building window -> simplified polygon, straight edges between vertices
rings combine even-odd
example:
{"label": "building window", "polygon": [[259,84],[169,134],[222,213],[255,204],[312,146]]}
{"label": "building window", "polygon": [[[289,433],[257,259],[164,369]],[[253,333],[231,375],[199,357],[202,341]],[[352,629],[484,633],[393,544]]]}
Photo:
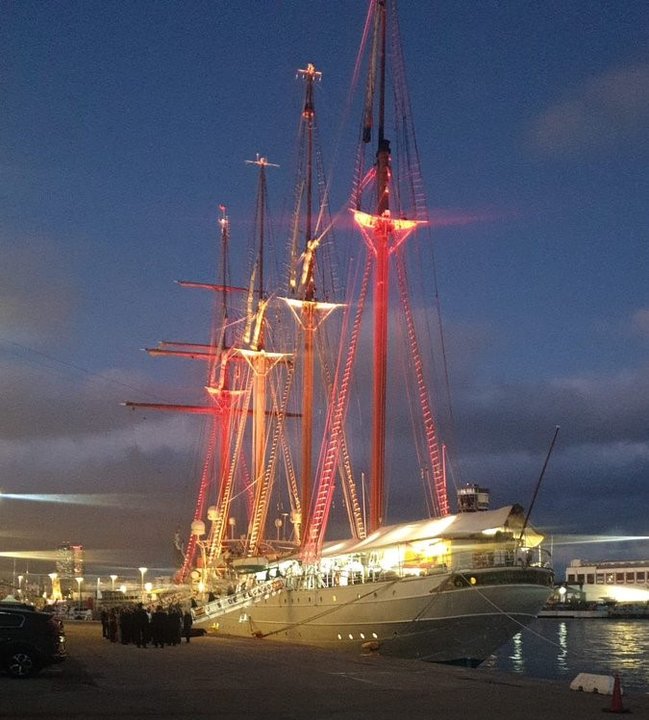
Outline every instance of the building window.
{"label": "building window", "polygon": [[583,585],[584,581],[584,574],[577,574],[577,582],[579,585]]}
{"label": "building window", "polygon": [[575,575],[571,573],[567,575],[567,580],[568,584],[575,584],[576,580]]}
{"label": "building window", "polygon": [[590,573],[586,575],[586,583],[591,585],[594,584],[595,581],[594,574]]}
{"label": "building window", "polygon": [[597,573],[596,578],[596,583],[599,584],[604,584],[605,580],[605,577],[603,573]]}
{"label": "building window", "polygon": [[635,582],[635,573],[633,572],[627,572],[626,575],[626,583],[631,583],[631,584]]}
{"label": "building window", "polygon": [[636,574],[636,583],[644,583],[645,581],[645,572],[643,571],[638,571]]}
{"label": "building window", "polygon": [[619,572],[615,574],[616,576],[616,583],[619,584],[623,584],[624,582],[624,574],[623,572]]}
{"label": "building window", "polygon": [[612,573],[607,573],[606,576],[606,583],[609,584],[614,584],[615,580],[614,579],[614,574]]}

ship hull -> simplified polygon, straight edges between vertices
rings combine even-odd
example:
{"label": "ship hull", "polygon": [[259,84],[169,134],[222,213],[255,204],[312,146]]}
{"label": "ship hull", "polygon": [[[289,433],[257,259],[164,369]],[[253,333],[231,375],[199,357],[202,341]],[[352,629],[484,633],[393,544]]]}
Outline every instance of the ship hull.
{"label": "ship hull", "polygon": [[228,597],[218,603],[222,608],[206,606],[204,615],[196,618],[196,624],[222,634],[265,638],[270,640],[317,646],[330,649],[356,652],[375,650],[385,655],[467,665],[477,665],[534,619],[551,592],[552,574],[547,568],[504,568],[412,577],[314,589],[291,589],[279,581],[269,584],[260,592]]}

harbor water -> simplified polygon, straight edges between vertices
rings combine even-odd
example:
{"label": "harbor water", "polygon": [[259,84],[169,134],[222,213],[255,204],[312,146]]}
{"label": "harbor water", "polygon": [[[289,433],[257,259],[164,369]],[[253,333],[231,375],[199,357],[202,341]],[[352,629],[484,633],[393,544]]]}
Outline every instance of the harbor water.
{"label": "harbor water", "polygon": [[479,666],[482,671],[504,671],[535,678],[543,678],[569,682],[580,672],[610,675],[619,674],[624,688],[635,693],[649,694],[649,620],[577,619],[540,618],[518,634],[506,645]]}

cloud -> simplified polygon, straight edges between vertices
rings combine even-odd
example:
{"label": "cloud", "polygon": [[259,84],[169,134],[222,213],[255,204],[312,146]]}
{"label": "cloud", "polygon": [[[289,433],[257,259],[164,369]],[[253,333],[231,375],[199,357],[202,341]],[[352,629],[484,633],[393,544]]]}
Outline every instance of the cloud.
{"label": "cloud", "polygon": [[649,308],[640,308],[632,315],[631,322],[632,331],[637,335],[645,338],[649,338]]}
{"label": "cloud", "polygon": [[[80,431],[56,437],[25,437],[18,439],[0,440],[1,467],[7,468],[11,467],[18,473],[18,468],[28,465],[30,473],[40,477],[61,474],[64,478],[82,473],[84,468],[105,464],[107,468],[125,458],[136,460],[135,455],[155,456],[163,452],[186,452],[191,445],[191,421],[182,416],[160,416],[154,420],[144,422],[141,417],[133,424],[126,417],[122,428]],[[69,490],[59,488],[60,492]],[[128,411],[123,410],[125,417]]]}
{"label": "cloud", "polygon": [[649,435],[649,366],[609,374],[558,377],[546,382],[462,387],[456,398],[457,416],[464,419],[463,442],[471,451],[494,450],[519,450],[528,451],[543,445],[543,437],[550,436],[555,424],[562,427],[561,437],[572,442],[591,443],[622,441],[644,441]]}
{"label": "cloud", "polygon": [[543,153],[556,154],[567,153],[571,154],[588,153],[599,150],[623,147],[632,144],[635,152],[647,152],[649,132],[649,63],[639,63],[633,65],[617,67],[587,80],[582,87],[574,89],[572,95],[552,106],[534,120],[527,133],[527,141],[532,148]]}
{"label": "cloud", "polygon": [[[463,387],[456,397],[457,443],[451,458],[457,483],[474,482],[491,489],[493,506],[517,502],[529,507],[534,489],[548,451],[555,424],[562,426],[532,516],[532,522],[546,532],[640,535],[646,532],[646,516],[644,495],[649,474],[649,365],[615,372],[556,378],[548,382]],[[565,551],[562,562],[588,552],[576,547]],[[591,557],[601,554],[602,549],[587,549]],[[618,548],[618,554],[628,551]]]}

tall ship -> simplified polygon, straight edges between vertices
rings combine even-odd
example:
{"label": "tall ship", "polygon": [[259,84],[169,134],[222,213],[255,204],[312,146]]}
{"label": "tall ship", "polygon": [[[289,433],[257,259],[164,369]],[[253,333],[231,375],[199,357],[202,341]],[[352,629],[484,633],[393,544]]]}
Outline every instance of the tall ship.
{"label": "tall ship", "polygon": [[451,455],[441,438],[442,414],[452,418],[443,345],[436,295],[431,233],[410,109],[395,1],[370,0],[353,79],[363,102],[349,203],[341,212],[331,213],[332,193],[319,142],[315,97],[321,74],[312,63],[297,72],[305,87],[297,142],[294,203],[284,251],[279,253],[269,219],[268,176],[275,166],[261,155],[249,161],[258,176],[253,231],[249,242],[247,267],[236,277],[230,266],[230,220],[223,206],[220,219],[220,261],[215,282],[180,282],[214,294],[214,322],[209,343],[164,342],[149,353],[188,358],[206,363],[205,401],[190,406],[127,402],[127,406],[186,412],[205,416],[205,448],[188,543],[178,541],[179,567],[171,599],[192,601],[196,624],[218,633],[475,666],[536,617],[551,591],[553,575],[542,541],[519,504],[489,510],[489,492],[475,484],[457,484],[454,513],[447,488]]}

